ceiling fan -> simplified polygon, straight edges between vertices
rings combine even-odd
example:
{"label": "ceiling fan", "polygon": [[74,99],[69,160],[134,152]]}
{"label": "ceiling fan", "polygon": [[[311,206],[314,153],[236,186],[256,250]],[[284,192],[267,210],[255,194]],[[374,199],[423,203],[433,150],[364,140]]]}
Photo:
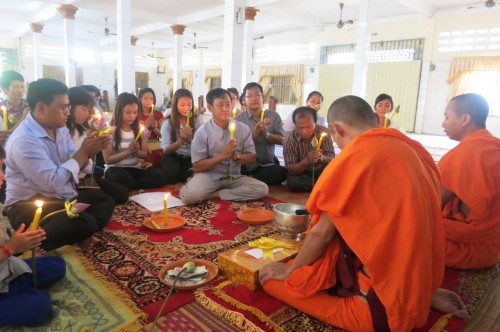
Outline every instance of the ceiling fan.
{"label": "ceiling fan", "polygon": [[353,24],[353,20],[349,20],[343,21],[342,18],[342,14],[344,6],[344,3],[339,3],[340,9],[340,16],[339,20],[337,24],[337,28],[341,29],[347,24]]}
{"label": "ceiling fan", "polygon": [[104,34],[106,37],[110,35],[117,35],[116,33],[112,33],[108,27],[108,19],[109,18],[105,17],[105,25]]}
{"label": "ceiling fan", "polygon": [[[193,44],[189,43],[186,44],[188,45],[193,49],[209,48],[205,46],[197,46],[196,41],[196,33],[192,33],[194,34],[194,37]],[[189,46],[184,46],[187,48]]]}
{"label": "ceiling fan", "polygon": [[[494,7],[495,7],[496,4],[494,0],[486,0],[483,5],[487,8],[490,9]],[[477,8],[480,6],[468,6],[470,7],[466,7],[469,9]]]}
{"label": "ceiling fan", "polygon": [[147,57],[149,57],[159,59],[164,59],[164,57],[159,57],[154,55],[154,42],[151,42],[152,46],[152,51],[150,55],[149,53],[145,55],[147,55]]}

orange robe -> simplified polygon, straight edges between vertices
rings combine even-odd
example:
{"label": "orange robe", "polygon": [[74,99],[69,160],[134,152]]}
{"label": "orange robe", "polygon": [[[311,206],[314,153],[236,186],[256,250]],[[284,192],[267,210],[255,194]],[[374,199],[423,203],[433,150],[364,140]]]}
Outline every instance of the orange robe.
{"label": "orange robe", "polygon": [[[372,129],[354,139],[327,167],[314,188],[306,207],[313,215],[312,228],[322,211],[326,211],[339,233],[363,265],[366,275],[358,269],[358,282],[363,295],[371,288],[375,292],[385,308],[388,324],[392,331],[408,331],[426,322],[432,296],[442,282],[444,271],[444,237],[440,214],[440,182],[438,170],[432,158],[422,146],[394,129]],[[269,280],[263,288],[272,295],[307,313],[331,324],[348,330],[363,331],[373,330],[369,307],[364,297],[358,296],[343,298],[329,295],[325,290],[335,284],[335,266],[338,256],[338,242],[336,239],[312,265],[320,268],[315,273],[307,266],[296,269],[286,281]]]}
{"label": "orange robe", "polygon": [[[500,140],[485,129],[481,129],[467,136],[453,149],[448,152],[438,163],[438,167],[441,172],[443,186],[457,195],[443,209],[445,236],[445,262],[447,266],[458,268],[484,268],[494,265],[500,255]],[[466,218],[459,210],[460,201],[471,209]]]}

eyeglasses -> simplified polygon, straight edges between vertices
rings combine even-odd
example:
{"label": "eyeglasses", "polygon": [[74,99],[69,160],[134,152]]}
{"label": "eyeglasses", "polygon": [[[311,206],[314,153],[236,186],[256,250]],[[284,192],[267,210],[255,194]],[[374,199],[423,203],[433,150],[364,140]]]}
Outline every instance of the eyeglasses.
{"label": "eyeglasses", "polygon": [[257,99],[262,97],[262,94],[256,94],[254,95],[245,95],[245,98],[250,99]]}
{"label": "eyeglasses", "polygon": [[[68,104],[63,104],[59,105],[53,105],[52,107],[53,109],[57,109],[60,113],[69,112],[70,108],[70,105]],[[50,107],[51,107],[51,105],[47,105]]]}

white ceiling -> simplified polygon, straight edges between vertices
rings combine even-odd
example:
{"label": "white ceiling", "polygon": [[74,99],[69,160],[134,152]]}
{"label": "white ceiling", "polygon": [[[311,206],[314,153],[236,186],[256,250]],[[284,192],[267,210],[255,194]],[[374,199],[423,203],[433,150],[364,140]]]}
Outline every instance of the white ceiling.
{"label": "white ceiling", "polygon": [[[184,35],[184,43],[192,42],[192,33],[197,32],[197,44],[210,43],[222,43],[223,27],[224,0],[130,0],[132,8],[131,15],[131,33],[139,38],[137,45],[149,48],[154,41],[154,49],[167,49],[173,47],[173,34],[170,27],[173,23],[187,25]],[[0,0],[0,38],[17,38],[31,33],[29,23],[36,22],[44,24],[43,36],[62,37],[63,24],[61,17],[56,9],[60,4],[71,4],[79,8],[76,14],[75,25],[75,40],[94,41],[99,44],[113,44],[116,37],[112,36],[104,37],[105,18],[108,17],[108,27],[111,32],[116,32],[116,0],[18,0],[14,1]],[[247,0],[247,6],[253,6],[260,10],[256,17],[254,28],[254,36],[269,36],[282,32],[307,29],[317,31],[336,24],[340,16],[339,2],[345,2],[343,20],[357,20],[360,0]],[[500,0],[496,0],[497,4],[494,8],[488,9],[484,7],[485,0],[371,0],[373,21],[396,20],[404,21],[413,18],[428,18],[449,13],[465,13],[469,11],[490,10],[500,11]]]}

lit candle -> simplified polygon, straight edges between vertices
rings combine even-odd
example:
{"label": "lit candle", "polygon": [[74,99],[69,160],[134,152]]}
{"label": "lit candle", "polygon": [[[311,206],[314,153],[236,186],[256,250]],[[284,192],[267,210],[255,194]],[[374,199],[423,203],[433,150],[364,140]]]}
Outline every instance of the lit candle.
{"label": "lit candle", "polygon": [[8,129],[8,115],[7,110],[5,106],[1,106],[2,114],[3,112],[4,129],[6,132]]}
{"label": "lit candle", "polygon": [[387,128],[388,127],[389,117],[389,113],[385,113],[384,126],[384,128]]}
{"label": "lit candle", "polygon": [[236,116],[236,112],[237,113],[236,107],[234,107],[232,111],[233,118],[237,117]]}
{"label": "lit candle", "polygon": [[236,126],[234,121],[231,121],[229,125],[230,137],[231,140],[235,139],[234,138],[235,128]]}
{"label": "lit candle", "polygon": [[320,137],[317,148],[317,150],[320,150],[321,149],[321,145],[323,141],[323,139],[327,134],[324,132],[323,132]]}
{"label": "lit candle", "polygon": [[151,107],[151,113],[154,114],[155,110],[155,108],[153,104]]}
{"label": "lit candle", "polygon": [[186,115],[186,128],[189,127],[190,119],[192,117],[192,113],[190,110]]}
{"label": "lit candle", "polygon": [[31,224],[31,230],[36,230],[38,229],[41,216],[42,213],[43,201],[39,200],[37,200],[36,199],[35,204],[37,207],[33,220]]}
{"label": "lit candle", "polygon": [[142,133],[144,130],[144,126],[142,125],[141,124],[140,129],[135,139],[137,141],[141,138],[142,134]]}
{"label": "lit candle", "polygon": [[164,199],[164,221],[165,227],[168,223],[168,197],[170,196],[170,192],[169,192],[165,194]]}
{"label": "lit candle", "polygon": [[261,121],[263,124],[264,120],[264,110],[262,110],[261,115]]}

